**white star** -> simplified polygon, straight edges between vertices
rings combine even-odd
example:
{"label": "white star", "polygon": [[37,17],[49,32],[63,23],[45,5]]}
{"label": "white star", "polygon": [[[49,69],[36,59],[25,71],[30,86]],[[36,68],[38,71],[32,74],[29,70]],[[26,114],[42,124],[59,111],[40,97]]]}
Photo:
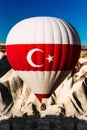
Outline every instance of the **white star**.
{"label": "white star", "polygon": [[50,56],[50,55],[46,58],[48,61],[49,62],[53,61],[54,56]]}

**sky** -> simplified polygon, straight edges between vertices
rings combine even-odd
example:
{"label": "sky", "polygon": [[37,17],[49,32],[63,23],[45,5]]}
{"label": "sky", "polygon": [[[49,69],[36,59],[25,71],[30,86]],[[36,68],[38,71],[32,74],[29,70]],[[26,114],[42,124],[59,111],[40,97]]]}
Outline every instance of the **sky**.
{"label": "sky", "polygon": [[50,16],[60,18],[67,21],[73,25],[77,31],[80,37],[81,44],[83,45],[87,45],[87,0],[0,0],[0,42],[5,42],[7,37],[8,33],[13,26],[20,21],[26,18],[28,18],[38,16]]}

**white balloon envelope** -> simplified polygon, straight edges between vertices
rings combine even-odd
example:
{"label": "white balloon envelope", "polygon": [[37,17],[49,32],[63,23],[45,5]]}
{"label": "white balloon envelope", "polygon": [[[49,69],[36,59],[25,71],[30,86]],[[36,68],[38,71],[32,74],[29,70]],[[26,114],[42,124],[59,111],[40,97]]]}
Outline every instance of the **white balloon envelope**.
{"label": "white balloon envelope", "polygon": [[8,34],[6,41],[6,47],[7,55],[9,62],[15,71],[17,71],[18,75],[26,82],[38,98],[41,103],[42,98],[44,98],[49,97],[60,84],[68,75],[72,70],[75,66],[78,60],[80,53],[81,46],[79,37],[76,31],[70,24],[63,20],[57,18],[51,17],[35,17],[33,18],[29,18],[22,21],[18,23],[12,28]]}

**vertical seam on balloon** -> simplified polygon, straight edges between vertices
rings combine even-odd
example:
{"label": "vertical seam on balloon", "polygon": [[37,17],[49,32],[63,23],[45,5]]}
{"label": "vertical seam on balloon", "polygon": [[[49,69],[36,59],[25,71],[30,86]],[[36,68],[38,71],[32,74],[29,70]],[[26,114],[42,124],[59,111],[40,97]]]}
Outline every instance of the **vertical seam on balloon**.
{"label": "vertical seam on balloon", "polygon": [[[35,27],[36,33],[35,31],[36,36],[35,34],[36,38],[35,36],[35,42],[37,42],[37,33],[38,25],[38,21],[36,21],[36,27],[35,25],[36,29]],[[37,65],[37,62],[38,56],[36,52],[35,59]],[[34,43],[34,45],[35,47],[33,48],[37,48],[37,45],[39,45]],[[38,71],[38,67],[37,70],[35,71]]]}
{"label": "vertical seam on balloon", "polygon": [[[57,76],[60,70],[60,62],[61,64],[60,60],[61,62],[62,52],[62,38],[61,39],[61,43],[57,43],[60,44],[61,47],[59,48],[61,49],[60,53],[61,51],[59,61],[58,70],[55,76],[55,79],[57,79]],[[58,22],[59,22],[59,19],[55,19],[54,17],[54,19],[60,31],[60,33],[61,37],[62,37],[62,33]]]}
{"label": "vertical seam on balloon", "polygon": [[[53,57],[54,55],[54,51],[55,53],[54,46],[54,28],[52,24],[53,20],[52,18],[52,20],[50,19],[51,26],[53,34]],[[52,71],[53,69],[53,63],[52,65]]]}
{"label": "vertical seam on balloon", "polygon": [[[61,66],[62,57],[63,49],[62,50],[63,46],[63,42],[62,44],[63,40],[62,39],[63,39],[62,32],[60,25],[61,24],[62,27],[63,25],[62,24],[64,23],[61,23],[60,19],[56,19],[58,20],[55,19],[56,22],[58,27],[60,31],[61,39],[61,46],[60,45],[61,50],[60,53],[61,51],[60,55],[61,53],[61,58],[58,60],[60,60],[59,63],[61,64],[59,64],[59,69],[57,73],[55,78],[56,82],[55,81],[55,86],[56,88],[57,80],[57,76],[61,78],[62,78],[61,75],[62,77],[63,70],[60,70],[64,68],[60,68]],[[60,24],[59,23],[60,21]],[[61,71],[62,71],[62,72],[61,73]],[[59,85],[60,85],[60,84],[59,83]]]}
{"label": "vertical seam on balloon", "polygon": [[[73,34],[73,36],[75,39],[73,44],[72,49],[73,50],[75,46],[75,44],[78,46],[80,44],[80,40],[79,36],[73,26],[68,24],[67,22],[67,26],[68,25],[70,29],[72,34]],[[76,53],[73,54],[72,58],[75,58],[75,56],[77,60],[78,57],[76,55],[77,52],[77,54],[81,52],[80,51],[77,47],[77,51]],[[76,59],[75,61],[73,59],[73,63],[74,65],[72,66],[75,66],[76,62],[75,63]],[[75,51],[75,50],[74,49],[74,51]],[[70,61],[71,63],[71,60]]]}
{"label": "vertical seam on balloon", "polygon": [[[38,20],[36,21],[36,26],[35,27],[36,27],[36,33],[35,34],[36,34],[36,38],[35,39],[36,39],[36,41],[35,42],[37,43],[37,38],[38,38],[38,35],[37,35],[38,34],[37,31],[38,31],[38,25],[39,25]],[[38,53],[36,53],[35,58],[36,58],[36,64],[38,63]],[[37,75],[39,79],[39,73],[37,71],[39,71],[39,68],[37,67],[37,71],[36,72],[37,72]],[[34,44],[35,48],[38,48],[39,49],[38,47],[38,44]]]}
{"label": "vertical seam on balloon", "polygon": [[78,42],[77,43],[73,43],[79,45],[80,41],[79,35],[78,34],[76,30],[71,24],[67,22],[66,24],[68,25],[72,32],[74,37],[75,37],[76,40],[74,40]]}
{"label": "vertical seam on balloon", "polygon": [[63,52],[62,48],[62,43],[63,45],[62,41],[63,42],[62,38],[63,40],[62,32],[59,24],[58,23],[59,22],[60,22],[58,19],[57,23],[59,28],[61,37],[61,49],[60,58],[61,56],[60,60],[59,71],[61,68],[60,69],[61,65],[62,57],[62,50]]}
{"label": "vertical seam on balloon", "polygon": [[[44,72],[44,81],[46,78],[45,77],[47,76],[47,73],[48,71],[46,70],[46,51],[45,51],[44,60],[45,60],[45,66],[44,66],[45,67],[44,69],[45,69],[45,72]],[[45,50],[46,50],[47,47],[46,44],[44,45]],[[44,31],[46,30],[46,25],[45,25]],[[48,19],[45,19],[48,20]],[[46,21],[45,24],[46,24]],[[46,37],[46,35],[45,36]],[[45,33],[45,32],[44,32]]]}
{"label": "vertical seam on balloon", "polygon": [[[57,29],[58,27],[60,31],[59,23],[58,25],[58,20],[57,20],[54,18],[53,18],[57,26]],[[60,64],[59,63],[57,68],[59,69]],[[61,43],[57,43],[60,44],[61,46]],[[59,58],[60,60],[62,59],[60,58]],[[62,38],[61,41],[62,43]],[[61,36],[61,33],[60,34]]]}
{"label": "vertical seam on balloon", "polygon": [[[44,39],[43,43],[44,41],[43,46],[45,51],[45,20],[43,18],[43,23],[44,27],[43,25],[44,29],[43,28],[44,33],[43,31],[44,38],[42,39]],[[45,68],[45,52],[44,54],[44,58],[43,62],[44,60],[43,72],[43,77],[42,77],[44,81],[45,75],[45,70],[44,72]]]}
{"label": "vertical seam on balloon", "polygon": [[[52,36],[53,42],[52,40],[53,43],[50,44],[54,44],[54,30],[53,32],[52,20],[49,18],[48,18],[51,30],[52,30]],[[52,71],[50,71],[50,75],[49,80],[51,79],[52,75]],[[53,52],[53,57],[54,55],[54,45],[53,46],[53,50],[52,48]],[[52,61],[51,70],[54,70],[52,69],[53,67],[53,63]]]}
{"label": "vertical seam on balloon", "polygon": [[[78,47],[82,47],[80,45],[80,39],[78,34],[74,27],[69,23],[67,22],[66,24],[68,25],[72,33],[75,40],[73,42],[74,45],[72,46],[73,48],[71,49],[75,51],[74,49],[75,47],[73,46],[77,45],[77,49],[77,51],[76,49],[77,57],[75,53],[74,52],[74,56],[71,58],[76,57],[75,60],[76,58],[75,62],[73,59],[73,66],[72,67],[76,65],[76,62],[79,57],[80,53],[80,49],[82,48],[78,48]],[[79,55],[78,56],[78,54],[79,54]]]}
{"label": "vertical seam on balloon", "polygon": [[[66,69],[68,69],[69,66],[71,66],[71,53],[73,52],[70,51],[70,47],[72,43],[70,43],[70,36],[68,31],[66,27],[65,27],[68,34],[68,41],[69,39],[68,50],[69,54],[68,55],[68,61],[67,65],[70,65],[66,67],[68,68]],[[70,29],[69,26],[68,27],[67,25],[68,29]],[[67,24],[67,23],[66,22],[66,24]],[[70,64],[69,63],[70,61]]]}
{"label": "vertical seam on balloon", "polygon": [[[69,30],[69,26],[66,27],[67,22],[65,25],[65,21],[61,21],[60,19],[60,21],[63,25],[64,29],[65,27],[67,38],[68,36],[68,42],[67,49],[68,47],[67,51],[68,49],[67,55],[66,59],[67,57],[66,61],[69,62],[64,64],[66,64],[65,68],[68,70],[68,67],[69,63],[71,54],[70,47],[70,38],[69,33],[67,29],[68,28]],[[68,60],[67,61],[67,59],[68,59]]]}
{"label": "vertical seam on balloon", "polygon": [[[36,21],[34,28],[35,26],[34,31],[35,29],[34,33],[37,34],[37,23]],[[35,78],[33,74],[34,71],[31,71],[31,76],[32,74],[33,81],[35,81]],[[34,40],[35,43],[37,40],[37,35],[34,35],[35,42]],[[33,47],[36,48],[37,46],[36,45],[38,44],[33,43]],[[37,55],[35,55],[35,60],[37,64]],[[36,69],[35,74],[36,72],[37,76],[38,78],[38,74]],[[36,54],[37,54],[37,53],[36,52]]]}
{"label": "vertical seam on balloon", "polygon": [[[46,63],[45,59],[46,55],[46,51],[44,54],[44,70],[46,70]],[[46,27],[45,22],[44,20],[44,26],[45,24],[44,29],[44,34],[43,32],[44,36],[44,40],[46,36],[45,35],[45,31]],[[46,50],[46,46],[44,42],[44,52]],[[45,71],[44,73],[44,79],[45,77]],[[44,41],[45,43],[45,40]]]}
{"label": "vertical seam on balloon", "polygon": [[[45,68],[46,72],[45,70],[45,76],[46,76],[48,71],[46,69],[46,58],[45,61]],[[49,70],[48,83],[49,81],[50,77],[50,73],[51,73]],[[47,23],[49,20],[49,18],[47,18]],[[45,59],[46,57],[46,51],[45,52]],[[46,46],[47,47],[45,44],[45,50],[46,50]],[[49,44],[49,43],[48,42],[48,44]]]}
{"label": "vertical seam on balloon", "polygon": [[[69,56],[68,65],[69,65],[68,67],[70,70],[69,66],[70,66],[71,66],[71,62],[73,65],[74,59],[73,62],[72,61],[72,57],[73,59],[72,54],[72,50],[70,50],[71,46],[73,47],[72,44],[75,44],[74,41],[71,41],[72,43],[69,44]],[[73,39],[75,35],[74,35],[72,30],[73,30],[71,26],[70,25],[66,23],[66,25],[67,25],[69,30],[72,35],[72,39]],[[67,30],[69,38],[69,43],[70,41],[70,39],[69,32]],[[76,39],[75,40],[76,42]]]}
{"label": "vertical seam on balloon", "polygon": [[[54,79],[56,79],[56,78],[58,71],[59,70],[55,71]],[[57,21],[56,23],[54,17],[52,20],[54,21],[57,26],[58,26],[57,23]],[[55,45],[54,47],[54,55],[55,53]],[[59,44],[58,42],[57,44]],[[55,41],[55,40],[54,39],[54,41]],[[54,42],[54,44],[55,44],[55,43]],[[55,57],[54,58],[55,60]],[[53,67],[54,67],[54,66],[53,65]],[[55,80],[55,82],[56,82],[56,81]]]}

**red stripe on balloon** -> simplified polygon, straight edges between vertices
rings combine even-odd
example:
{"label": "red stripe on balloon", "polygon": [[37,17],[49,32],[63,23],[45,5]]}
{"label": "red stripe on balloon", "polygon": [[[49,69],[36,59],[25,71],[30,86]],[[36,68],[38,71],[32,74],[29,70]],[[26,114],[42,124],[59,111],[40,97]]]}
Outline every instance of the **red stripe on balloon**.
{"label": "red stripe on balloon", "polygon": [[[30,70],[35,71],[51,71],[51,70],[55,71],[60,70],[60,71],[65,70],[72,70],[76,64],[78,60],[80,53],[81,47],[80,45],[66,44],[16,44],[12,45],[6,45],[7,56],[9,61],[9,62],[14,69],[15,70],[19,70],[26,71],[24,70],[32,71]],[[30,59],[34,65],[39,65],[39,67],[34,66],[33,67],[31,63],[27,61],[27,56],[28,52],[29,52],[34,49],[40,49],[40,51],[37,51],[33,52]],[[53,55],[53,59],[54,60],[50,61],[47,59],[51,56],[52,57]],[[43,66],[40,66],[41,65]]]}

